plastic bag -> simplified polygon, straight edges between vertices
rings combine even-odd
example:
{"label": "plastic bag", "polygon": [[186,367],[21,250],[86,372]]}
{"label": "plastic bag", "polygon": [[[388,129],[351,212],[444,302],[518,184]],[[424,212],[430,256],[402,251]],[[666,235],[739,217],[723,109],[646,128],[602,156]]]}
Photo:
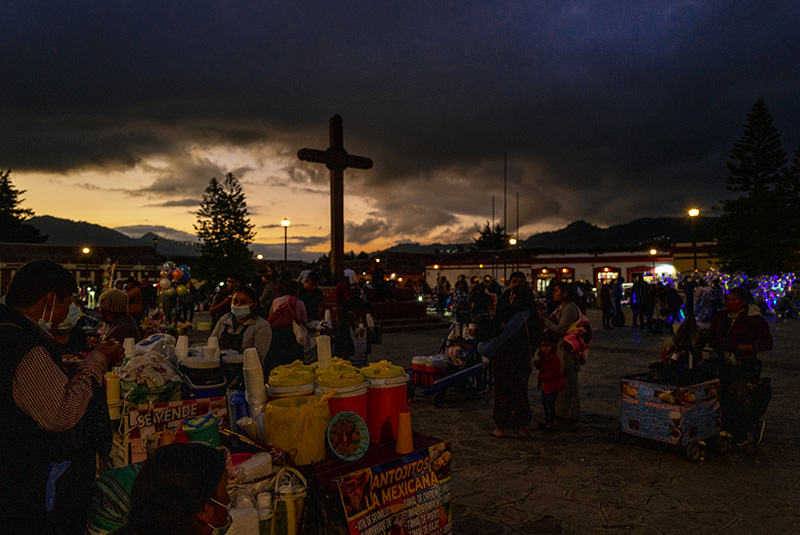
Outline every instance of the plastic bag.
{"label": "plastic bag", "polygon": [[170,382],[160,387],[149,387],[145,384],[140,384],[130,381],[120,381],[122,397],[128,403],[137,405],[140,404],[147,404],[150,402],[157,402],[180,401],[180,387],[182,383],[178,382]]}
{"label": "plastic bag", "polygon": [[266,405],[264,415],[266,443],[293,454],[294,461],[298,466],[325,459],[326,455],[326,446],[325,433],[331,417],[328,401],[336,392],[330,392],[321,397],[314,396],[277,399],[270,402]]}

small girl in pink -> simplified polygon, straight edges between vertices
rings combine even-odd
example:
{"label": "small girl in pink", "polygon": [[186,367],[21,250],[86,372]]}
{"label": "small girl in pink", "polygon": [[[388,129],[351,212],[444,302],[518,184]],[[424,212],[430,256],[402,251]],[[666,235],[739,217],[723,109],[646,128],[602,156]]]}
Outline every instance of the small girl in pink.
{"label": "small girl in pink", "polygon": [[555,401],[559,392],[564,389],[566,385],[564,377],[562,373],[561,364],[552,341],[546,337],[540,342],[538,355],[538,359],[534,361],[534,366],[540,370],[538,376],[538,386],[541,391],[542,401],[545,417],[545,422],[539,427],[547,432],[552,431],[555,418]]}

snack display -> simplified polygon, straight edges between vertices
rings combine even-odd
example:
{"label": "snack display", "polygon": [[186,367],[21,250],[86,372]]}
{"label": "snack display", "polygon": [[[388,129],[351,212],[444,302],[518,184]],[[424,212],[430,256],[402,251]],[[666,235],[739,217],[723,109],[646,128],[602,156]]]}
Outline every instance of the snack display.
{"label": "snack display", "polygon": [[326,435],[329,446],[336,456],[344,460],[350,461],[360,459],[366,451],[369,443],[369,435],[366,424],[362,418],[355,413],[350,411],[347,411],[336,414],[331,420],[328,426]]}

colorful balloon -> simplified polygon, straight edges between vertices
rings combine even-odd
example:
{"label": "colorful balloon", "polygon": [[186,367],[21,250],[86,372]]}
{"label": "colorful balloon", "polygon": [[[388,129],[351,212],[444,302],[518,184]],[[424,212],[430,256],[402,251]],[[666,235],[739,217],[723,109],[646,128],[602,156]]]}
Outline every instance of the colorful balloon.
{"label": "colorful balloon", "polygon": [[169,278],[171,273],[171,270],[165,268],[160,272],[160,276],[163,278]]}
{"label": "colorful balloon", "polygon": [[183,277],[183,273],[181,269],[179,268],[175,268],[172,272],[172,278],[175,280],[181,280]]}
{"label": "colorful balloon", "polygon": [[188,290],[186,286],[182,284],[181,284],[176,287],[176,291],[179,296],[183,296],[187,294]]}
{"label": "colorful balloon", "polygon": [[168,296],[173,296],[175,293],[175,289],[171,287],[170,287],[165,290],[164,289],[164,294]]}
{"label": "colorful balloon", "polygon": [[160,279],[159,284],[162,289],[167,289],[171,287],[171,282],[167,277]]}

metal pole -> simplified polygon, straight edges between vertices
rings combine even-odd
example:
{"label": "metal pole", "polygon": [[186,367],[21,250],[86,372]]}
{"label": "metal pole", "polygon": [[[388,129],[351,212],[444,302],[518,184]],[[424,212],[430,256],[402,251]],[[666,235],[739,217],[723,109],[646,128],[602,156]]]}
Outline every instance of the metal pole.
{"label": "metal pole", "polygon": [[288,226],[284,226],[284,235],[285,233],[284,240],[284,261],[285,265],[288,265],[288,247],[287,242],[288,244]]}
{"label": "metal pole", "polygon": [[697,272],[697,248],[696,244],[695,221],[695,217],[691,217],[692,227],[692,237],[693,255],[693,259],[694,271]]}

